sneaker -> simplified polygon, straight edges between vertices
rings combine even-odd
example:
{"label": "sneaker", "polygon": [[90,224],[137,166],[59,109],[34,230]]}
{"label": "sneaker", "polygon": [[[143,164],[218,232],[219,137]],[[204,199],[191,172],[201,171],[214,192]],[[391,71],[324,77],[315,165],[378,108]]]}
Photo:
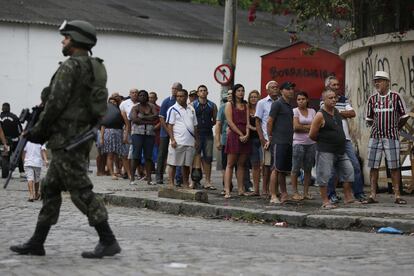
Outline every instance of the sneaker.
{"label": "sneaker", "polygon": [[131,181],[129,185],[137,185],[137,182],[135,181]]}
{"label": "sneaker", "polygon": [[357,201],[362,202],[362,203],[367,202],[368,199],[366,195],[362,193],[363,194],[358,194],[354,196]]}
{"label": "sneaker", "polygon": [[331,204],[335,204],[339,203],[340,199],[339,197],[338,199],[338,196],[334,194],[335,195],[331,195],[330,200]]}

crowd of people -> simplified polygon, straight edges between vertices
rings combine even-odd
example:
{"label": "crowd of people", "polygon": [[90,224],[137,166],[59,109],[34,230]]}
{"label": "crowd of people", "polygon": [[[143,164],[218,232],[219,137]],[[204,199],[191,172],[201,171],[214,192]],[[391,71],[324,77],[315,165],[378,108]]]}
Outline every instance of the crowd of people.
{"label": "crowd of people", "polygon": [[[309,97],[307,93],[298,89],[294,83],[288,81],[280,84],[273,79],[266,84],[267,96],[262,99],[258,90],[251,91],[245,100],[245,90],[243,84],[236,84],[228,93],[219,107],[208,99],[208,89],[204,84],[189,92],[178,82],[171,86],[171,96],[163,100],[161,106],[157,106],[157,93],[143,90],[131,89],[128,97],[124,99],[117,93],[112,94],[107,102],[109,111],[102,122],[97,141],[98,153],[98,175],[110,174],[115,181],[120,177],[128,178],[133,186],[142,178],[150,185],[164,184],[164,174],[167,166],[168,186],[213,190],[219,188],[211,182],[211,174],[214,143],[221,156],[221,166],[223,170],[222,196],[232,198],[234,170],[238,196],[262,196],[277,204],[293,200],[312,200],[314,196],[309,191],[312,180],[318,185],[325,209],[334,209],[341,198],[336,192],[337,185],[343,186],[345,204],[357,203],[376,203],[376,191],[378,168],[384,151],[396,185],[399,180],[394,175],[399,167],[398,129],[405,123],[407,116],[404,101],[398,94],[389,90],[389,77],[387,72],[379,71],[373,80],[377,91],[370,99],[367,111],[367,122],[373,124],[369,149],[368,165],[371,169],[371,194],[368,198],[364,192],[364,181],[357,153],[352,143],[347,120],[357,115],[347,98],[341,93],[338,78],[330,75],[325,81],[325,88],[322,93],[319,111],[309,107]],[[386,127],[393,129],[391,138],[384,129],[382,116],[391,116]],[[383,95],[390,95],[387,104],[394,101],[393,108],[383,109]],[[395,185],[395,203],[406,204]],[[289,196],[286,181],[289,174],[293,193]],[[298,176],[302,176],[303,194],[298,189]],[[314,166],[316,180],[311,176]],[[204,175],[203,186],[199,181]],[[151,176],[154,172],[155,181]]]}

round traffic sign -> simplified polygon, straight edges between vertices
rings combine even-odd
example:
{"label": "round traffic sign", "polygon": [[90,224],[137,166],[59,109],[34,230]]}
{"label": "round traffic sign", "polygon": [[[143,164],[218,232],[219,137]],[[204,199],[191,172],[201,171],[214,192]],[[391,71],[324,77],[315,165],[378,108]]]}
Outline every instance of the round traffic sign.
{"label": "round traffic sign", "polygon": [[217,82],[222,85],[226,85],[230,83],[233,77],[233,71],[229,65],[225,64],[220,64],[222,65],[217,66],[215,70],[214,71],[214,77]]}

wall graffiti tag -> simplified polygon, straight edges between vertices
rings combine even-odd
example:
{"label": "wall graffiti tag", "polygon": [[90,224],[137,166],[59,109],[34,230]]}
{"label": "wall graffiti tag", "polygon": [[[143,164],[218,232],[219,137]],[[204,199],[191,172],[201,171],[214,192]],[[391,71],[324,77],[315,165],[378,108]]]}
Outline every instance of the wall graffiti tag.
{"label": "wall graffiti tag", "polygon": [[[414,55],[409,57],[399,56],[399,63],[397,63],[395,57],[381,56],[377,53],[374,54],[371,46],[368,50],[367,55],[361,62],[358,68],[358,83],[356,99],[356,105],[363,108],[365,104],[374,90],[373,79],[376,71],[385,71],[389,72],[391,80],[400,80],[400,83],[394,82],[391,83],[391,88],[403,95],[414,97]],[[391,64],[399,64],[400,68],[392,68]],[[401,72],[402,76],[393,76],[393,74],[399,74],[396,72]]]}

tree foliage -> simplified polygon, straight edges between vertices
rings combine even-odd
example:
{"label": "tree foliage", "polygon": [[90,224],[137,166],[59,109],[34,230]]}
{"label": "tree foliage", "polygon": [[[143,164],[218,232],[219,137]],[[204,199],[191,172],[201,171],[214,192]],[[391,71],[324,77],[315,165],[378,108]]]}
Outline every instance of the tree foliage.
{"label": "tree foliage", "polygon": [[[398,37],[403,37],[406,31],[414,28],[414,0],[379,0],[375,1],[371,0],[238,0],[238,4],[239,8],[248,10],[248,21],[254,24],[257,10],[270,12],[279,15],[288,15],[292,17],[290,24],[286,26],[286,30],[291,33],[291,40],[297,38],[304,30],[312,30],[319,34],[323,28],[325,32],[327,27],[330,31],[334,39],[340,38],[344,40],[348,40],[385,33],[394,33]],[[225,6],[225,0],[191,0],[193,2]]]}

